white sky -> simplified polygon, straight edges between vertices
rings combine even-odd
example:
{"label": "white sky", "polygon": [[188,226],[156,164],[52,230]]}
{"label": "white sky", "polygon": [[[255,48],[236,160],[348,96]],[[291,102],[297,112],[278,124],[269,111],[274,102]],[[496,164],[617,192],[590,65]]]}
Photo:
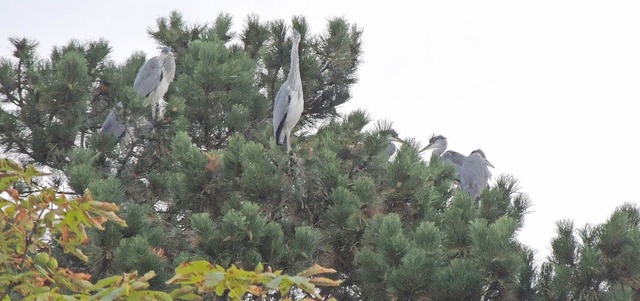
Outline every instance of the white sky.
{"label": "white sky", "polygon": [[359,70],[359,83],[353,87],[353,99],[343,107],[342,112],[364,107],[375,119],[389,119],[402,137],[415,137],[424,144],[432,132],[448,136],[450,148],[466,154],[481,147],[495,167],[494,175],[511,174],[520,180],[521,191],[530,194],[533,204],[519,237],[521,241],[537,250],[539,260],[548,255],[557,220],[571,218],[579,226],[604,222],[618,205],[640,200],[636,171],[640,169],[638,134],[640,121],[637,101],[640,97],[640,1],[384,1],[265,1],[253,0],[187,1],[32,1],[3,0],[0,15],[0,57],[12,55],[7,37],[26,37],[40,41],[40,55],[49,55],[52,46],[65,44],[72,38],[83,40],[106,38],[113,48],[112,58],[120,63],[134,51],[156,52],[154,41],[146,33],[146,29],[174,9],[180,10],[189,24],[212,22],[220,11],[234,16],[236,31],[241,28],[248,14],[257,13],[262,20],[283,19],[289,21],[293,15],[305,15],[314,33],[324,30],[328,17],[343,16],[364,29],[364,61]]}

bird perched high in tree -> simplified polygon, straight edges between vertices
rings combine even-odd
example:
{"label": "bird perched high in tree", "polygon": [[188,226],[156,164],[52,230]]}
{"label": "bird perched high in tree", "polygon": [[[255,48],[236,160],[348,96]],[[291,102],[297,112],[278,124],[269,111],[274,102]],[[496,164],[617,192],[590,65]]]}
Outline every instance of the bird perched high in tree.
{"label": "bird perched high in tree", "polygon": [[396,143],[404,144],[406,142],[405,141],[399,138],[398,134],[395,130],[391,129],[390,128],[387,132],[387,137],[388,144],[386,148],[385,149],[385,153],[389,162],[393,162],[395,158],[395,156],[400,149],[400,148]]}
{"label": "bird perched high in tree", "polygon": [[433,155],[440,156],[441,160],[445,163],[453,165],[455,172],[455,176],[456,180],[460,181],[460,170],[463,163],[466,157],[458,152],[450,150],[445,151],[448,145],[447,140],[444,136],[438,135],[436,136],[432,136],[429,140],[429,144],[423,148],[419,152],[421,153],[429,149],[434,149]]}
{"label": "bird perched high in tree", "polygon": [[147,103],[151,105],[152,109],[152,117],[155,122],[157,114],[161,119],[163,115],[163,109],[160,105],[160,102],[168,90],[170,83],[174,80],[176,67],[174,55],[171,48],[165,46],[159,55],[152,58],[146,61],[139,70],[135,78],[134,87],[139,95],[147,98]]}
{"label": "bird perched high in tree", "polygon": [[118,102],[115,107],[111,110],[103,124],[101,128],[101,132],[105,135],[110,135],[114,136],[118,140],[122,138],[125,134],[126,130],[126,121],[124,117],[121,113],[123,109],[123,104],[120,102]]}
{"label": "bird perched high in tree", "polygon": [[125,115],[126,113],[122,102],[118,102],[114,108],[110,112],[104,122],[101,128],[101,133],[104,135],[110,135],[116,138],[116,140],[120,145],[120,150],[124,153],[129,144],[132,142],[132,129],[128,123],[128,119]]}
{"label": "bird perched high in tree", "polygon": [[274,104],[273,115],[274,136],[278,145],[282,145],[286,144],[287,148],[287,153],[291,153],[290,138],[290,133],[299,120],[301,116],[304,107],[303,92],[299,65],[298,48],[301,38],[301,34],[294,29],[292,38],[291,63],[287,79],[280,88],[276,96]]}
{"label": "bird perched high in tree", "polygon": [[471,153],[464,161],[460,169],[460,184],[459,186],[461,190],[467,193],[476,201],[488,184],[488,181],[491,177],[491,173],[487,166],[494,167],[487,159],[483,151],[478,149],[471,152]]}

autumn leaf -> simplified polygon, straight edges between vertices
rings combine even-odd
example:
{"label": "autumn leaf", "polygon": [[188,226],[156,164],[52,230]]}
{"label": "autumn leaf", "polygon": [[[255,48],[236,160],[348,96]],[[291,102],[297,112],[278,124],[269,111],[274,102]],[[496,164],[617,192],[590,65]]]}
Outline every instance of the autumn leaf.
{"label": "autumn leaf", "polygon": [[319,274],[330,273],[336,273],[336,270],[334,269],[329,268],[325,268],[317,264],[314,264],[313,266],[297,274],[299,276],[307,277]]}
{"label": "autumn leaf", "polygon": [[312,278],[308,281],[311,283],[318,286],[338,286],[344,281],[340,280],[334,280],[329,278],[323,277],[314,277],[316,278]]}

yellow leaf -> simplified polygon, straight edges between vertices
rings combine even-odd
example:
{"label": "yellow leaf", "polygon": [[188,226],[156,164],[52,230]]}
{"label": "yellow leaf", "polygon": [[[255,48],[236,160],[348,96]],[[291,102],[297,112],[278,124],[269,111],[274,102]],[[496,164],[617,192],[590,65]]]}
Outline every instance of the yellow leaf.
{"label": "yellow leaf", "polygon": [[77,248],[73,248],[72,250],[71,248],[71,253],[73,254],[80,259],[85,262],[88,262],[89,258],[84,254],[83,254],[82,250],[81,250]]}
{"label": "yellow leaf", "polygon": [[71,283],[75,286],[74,288],[78,291],[87,290],[94,286],[89,282],[90,281],[79,279],[71,279]]}
{"label": "yellow leaf", "polygon": [[344,281],[340,280],[335,280],[324,277],[317,277],[309,280],[309,282],[315,285],[322,286],[338,286]]}
{"label": "yellow leaf", "polygon": [[18,173],[22,173],[23,172],[23,168],[21,164],[17,162],[15,162],[9,159],[4,158],[0,160],[0,171],[4,172],[11,171]]}
{"label": "yellow leaf", "polygon": [[100,210],[107,211],[112,211],[116,212],[120,210],[119,209],[118,206],[112,203],[96,201],[92,201],[90,204],[90,206]]}
{"label": "yellow leaf", "polygon": [[297,274],[299,276],[307,277],[318,274],[329,273],[336,273],[336,270],[329,268],[325,268],[317,264],[314,264],[313,266]]}
{"label": "yellow leaf", "polygon": [[100,230],[104,230],[104,228],[101,223],[100,223],[95,219],[87,212],[83,212],[84,217],[83,220],[87,223]]}
{"label": "yellow leaf", "polygon": [[113,212],[106,212],[102,214],[109,220],[114,222],[124,227],[127,227],[126,221],[125,221],[119,217]]}
{"label": "yellow leaf", "polygon": [[170,292],[170,296],[174,298],[177,298],[185,300],[201,300],[196,298],[196,296],[199,296],[194,293],[195,287],[190,285],[181,285],[180,287]]}
{"label": "yellow leaf", "polygon": [[264,267],[262,263],[260,262],[259,262],[254,271],[258,273],[262,273],[264,271]]}
{"label": "yellow leaf", "polygon": [[320,298],[322,298],[318,292],[316,292],[315,287],[313,284],[306,282],[304,283],[302,283],[298,284],[298,287],[304,291],[310,294],[316,298],[322,299]]}
{"label": "yellow leaf", "polygon": [[78,201],[81,202],[87,202],[91,203],[93,201],[93,197],[90,191],[87,189],[84,194],[83,198],[79,198]]}
{"label": "yellow leaf", "polygon": [[142,281],[149,281],[156,276],[155,272],[154,271],[150,271],[146,273],[141,277],[139,279]]}
{"label": "yellow leaf", "polygon": [[261,287],[254,285],[249,285],[247,291],[255,296],[263,296],[266,292],[266,290],[262,287]]}
{"label": "yellow leaf", "polygon": [[140,281],[136,281],[132,283],[131,286],[133,289],[139,291],[139,290],[143,290],[149,287],[149,284],[146,282]]}
{"label": "yellow leaf", "polygon": [[109,287],[115,286],[115,285],[121,277],[119,276],[113,276],[111,277],[99,280],[95,285],[94,287],[96,288]]}
{"label": "yellow leaf", "polygon": [[222,282],[219,282],[215,289],[215,293],[219,296],[222,296],[226,290],[225,283],[221,281]]}
{"label": "yellow leaf", "polygon": [[16,175],[9,175],[4,173],[0,173],[0,191],[3,191],[7,189],[14,183],[20,179],[20,176]]}
{"label": "yellow leaf", "polygon": [[198,260],[200,261],[187,262],[181,263],[175,270],[176,274],[184,274],[198,272],[204,272],[209,271],[214,269],[213,265],[207,261],[203,260]]}

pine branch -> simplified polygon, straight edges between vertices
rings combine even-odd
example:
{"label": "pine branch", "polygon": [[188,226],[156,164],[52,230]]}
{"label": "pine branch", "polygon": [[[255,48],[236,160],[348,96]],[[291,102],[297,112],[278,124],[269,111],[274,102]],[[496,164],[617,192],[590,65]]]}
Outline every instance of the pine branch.
{"label": "pine branch", "polygon": [[29,149],[22,144],[24,143],[21,143],[21,139],[16,139],[16,137],[14,137],[14,133],[13,132],[9,134],[11,136],[12,144],[16,145],[20,153],[28,155],[31,159],[35,161],[35,157],[33,153],[34,152],[29,151]]}

